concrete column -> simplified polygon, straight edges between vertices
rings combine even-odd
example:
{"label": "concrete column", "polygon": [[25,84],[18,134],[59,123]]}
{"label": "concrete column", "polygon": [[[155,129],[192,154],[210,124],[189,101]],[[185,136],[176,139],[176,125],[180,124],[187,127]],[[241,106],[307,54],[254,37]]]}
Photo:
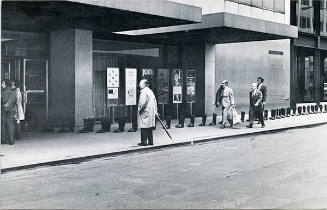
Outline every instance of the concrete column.
{"label": "concrete column", "polygon": [[215,112],[214,104],[216,91],[216,80],[215,82],[216,74],[215,64],[216,58],[216,45],[214,44],[209,43],[205,43],[205,113],[208,115],[212,115],[213,112]]}
{"label": "concrete column", "polygon": [[[1,173],[1,139],[0,141],[0,175]],[[1,36],[2,32],[1,30],[2,26],[1,23],[2,18],[0,18],[0,41],[2,37]],[[2,50],[1,45],[1,40],[0,43],[0,61],[2,61],[1,48]],[[1,72],[2,72],[1,65],[0,66],[0,80],[2,83]],[[0,1],[0,11],[4,11],[2,9],[2,1]],[[0,140],[1,138],[1,128],[0,130]],[[1,119],[0,121],[0,129],[1,127]],[[0,92],[0,99],[1,97],[1,90]],[[1,111],[0,113],[0,120],[1,118]],[[0,110],[1,108],[1,102],[0,104]]]}
{"label": "concrete column", "polygon": [[49,85],[49,108],[50,118],[55,119],[63,119],[67,121],[75,122],[75,126],[82,126],[84,117],[85,118],[93,117],[92,100],[93,65],[92,46],[92,31],[72,29],[56,31],[51,32],[50,39],[50,62]]}
{"label": "concrete column", "polygon": [[321,89],[321,84],[320,80],[321,74],[321,67],[320,51],[319,49],[315,49],[314,60],[314,71],[315,89],[315,101],[316,103],[320,103],[320,99],[321,95],[320,91]]}

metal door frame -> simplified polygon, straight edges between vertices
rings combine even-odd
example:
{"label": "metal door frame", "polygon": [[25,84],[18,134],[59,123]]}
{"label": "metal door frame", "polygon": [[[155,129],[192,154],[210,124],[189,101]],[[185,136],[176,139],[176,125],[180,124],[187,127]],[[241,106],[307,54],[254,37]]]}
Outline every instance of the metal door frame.
{"label": "metal door frame", "polygon": [[23,89],[26,99],[26,101],[24,103],[24,112],[26,112],[27,95],[26,86],[26,78],[25,80],[26,74],[26,62],[31,61],[37,61],[44,62],[45,60],[46,70],[46,76],[45,74],[46,80],[45,94],[46,96],[46,119],[48,119],[48,86],[48,59],[23,59]]}

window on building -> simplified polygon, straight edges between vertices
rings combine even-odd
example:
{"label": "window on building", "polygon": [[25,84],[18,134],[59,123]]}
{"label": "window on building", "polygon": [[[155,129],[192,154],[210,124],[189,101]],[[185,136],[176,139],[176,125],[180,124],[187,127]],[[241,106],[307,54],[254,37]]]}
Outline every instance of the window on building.
{"label": "window on building", "polygon": [[281,13],[285,13],[285,1],[283,0],[274,0],[273,3],[274,11]]}
{"label": "window on building", "polygon": [[321,71],[321,75],[322,91],[322,95],[321,100],[326,101],[327,101],[327,58],[324,58],[323,63],[324,67],[322,73]]}
{"label": "window on building", "polygon": [[301,0],[301,4],[306,6],[310,6],[310,0]]}
{"label": "window on building", "polygon": [[300,20],[300,27],[306,29],[306,28],[310,28],[310,19],[305,17],[301,17]]}
{"label": "window on building", "polygon": [[314,85],[315,84],[314,79],[314,65],[313,56],[306,56],[305,59],[305,73],[304,77],[305,81],[304,80],[305,89],[304,98],[305,102],[312,102],[315,100],[315,96]]}

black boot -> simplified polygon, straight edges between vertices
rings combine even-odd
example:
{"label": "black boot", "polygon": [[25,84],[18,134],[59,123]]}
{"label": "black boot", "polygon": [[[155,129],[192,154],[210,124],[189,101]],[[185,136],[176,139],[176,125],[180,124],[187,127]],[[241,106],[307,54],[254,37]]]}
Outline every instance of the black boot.
{"label": "black boot", "polygon": [[316,115],[319,111],[318,105],[316,105],[314,106],[315,110],[314,112]]}
{"label": "black boot", "polygon": [[124,119],[119,119],[118,121],[118,125],[119,125],[118,129],[116,129],[115,128],[114,133],[124,132],[125,124],[126,123]]}
{"label": "black boot", "polygon": [[302,115],[302,106],[299,106],[297,109],[297,116]]}
{"label": "black boot", "polygon": [[274,118],[278,119],[281,119],[280,114],[281,114],[280,111],[281,113],[280,109],[276,109],[276,117]]}
{"label": "black boot", "polygon": [[201,126],[205,126],[206,124],[206,117],[208,116],[204,115],[202,117],[202,122],[198,125]]}
{"label": "black boot", "polygon": [[322,112],[323,108],[323,105],[319,105],[319,113],[323,113],[323,110]]}
{"label": "black boot", "polygon": [[268,110],[264,110],[264,120],[268,120]]}
{"label": "black boot", "polygon": [[272,120],[275,120],[276,116],[276,110],[272,109],[271,112],[271,117],[268,119]]}
{"label": "black boot", "polygon": [[245,112],[243,111],[241,111],[241,122],[244,122],[245,116]]}
{"label": "black boot", "polygon": [[191,115],[190,118],[190,124],[188,124],[188,127],[194,127],[195,116],[193,115]]}
{"label": "black boot", "polygon": [[314,114],[315,112],[315,106],[313,105],[311,105],[310,114]]}
{"label": "black boot", "polygon": [[97,131],[97,133],[101,133],[110,132],[111,124],[112,123],[108,120],[104,119],[101,121],[101,129]]}
{"label": "black boot", "polygon": [[[93,131],[93,126],[91,125],[90,124],[90,119],[85,119],[83,120],[84,126],[85,127],[77,132],[82,133],[94,132]],[[94,125],[94,123],[92,120],[93,124]],[[91,129],[92,127],[92,131]]]}
{"label": "black boot", "polygon": [[172,117],[169,115],[167,115],[166,119],[166,123],[165,127],[166,129],[170,129]]}
{"label": "black boot", "polygon": [[280,118],[285,118],[285,114],[286,112],[284,108],[281,108],[280,111]]}
{"label": "black boot", "polygon": [[295,116],[296,114],[296,107],[292,107],[291,111],[292,110],[291,116]]}
{"label": "black boot", "polygon": [[291,108],[289,106],[286,110],[286,117],[290,117],[291,115]]}
{"label": "black boot", "polygon": [[[307,106],[307,114],[311,114],[311,106]],[[313,109],[314,109],[314,108],[313,107]]]}
{"label": "black boot", "polygon": [[215,126],[216,124],[217,114],[215,113],[213,113],[213,117],[212,122],[208,125],[211,126]]}
{"label": "black boot", "polygon": [[184,128],[185,118],[185,116],[181,114],[179,116],[179,124],[174,126],[177,128]]}
{"label": "black boot", "polygon": [[306,111],[306,106],[302,106],[302,115],[306,115],[307,114]]}

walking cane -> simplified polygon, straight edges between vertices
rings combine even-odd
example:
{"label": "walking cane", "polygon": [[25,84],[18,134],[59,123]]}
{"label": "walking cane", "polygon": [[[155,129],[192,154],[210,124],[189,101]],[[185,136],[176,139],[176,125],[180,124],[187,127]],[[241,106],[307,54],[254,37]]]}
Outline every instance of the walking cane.
{"label": "walking cane", "polygon": [[163,128],[170,139],[173,141],[172,137],[171,136],[167,130],[165,126],[162,121],[158,115],[157,113],[156,116],[160,123],[163,127]]}

